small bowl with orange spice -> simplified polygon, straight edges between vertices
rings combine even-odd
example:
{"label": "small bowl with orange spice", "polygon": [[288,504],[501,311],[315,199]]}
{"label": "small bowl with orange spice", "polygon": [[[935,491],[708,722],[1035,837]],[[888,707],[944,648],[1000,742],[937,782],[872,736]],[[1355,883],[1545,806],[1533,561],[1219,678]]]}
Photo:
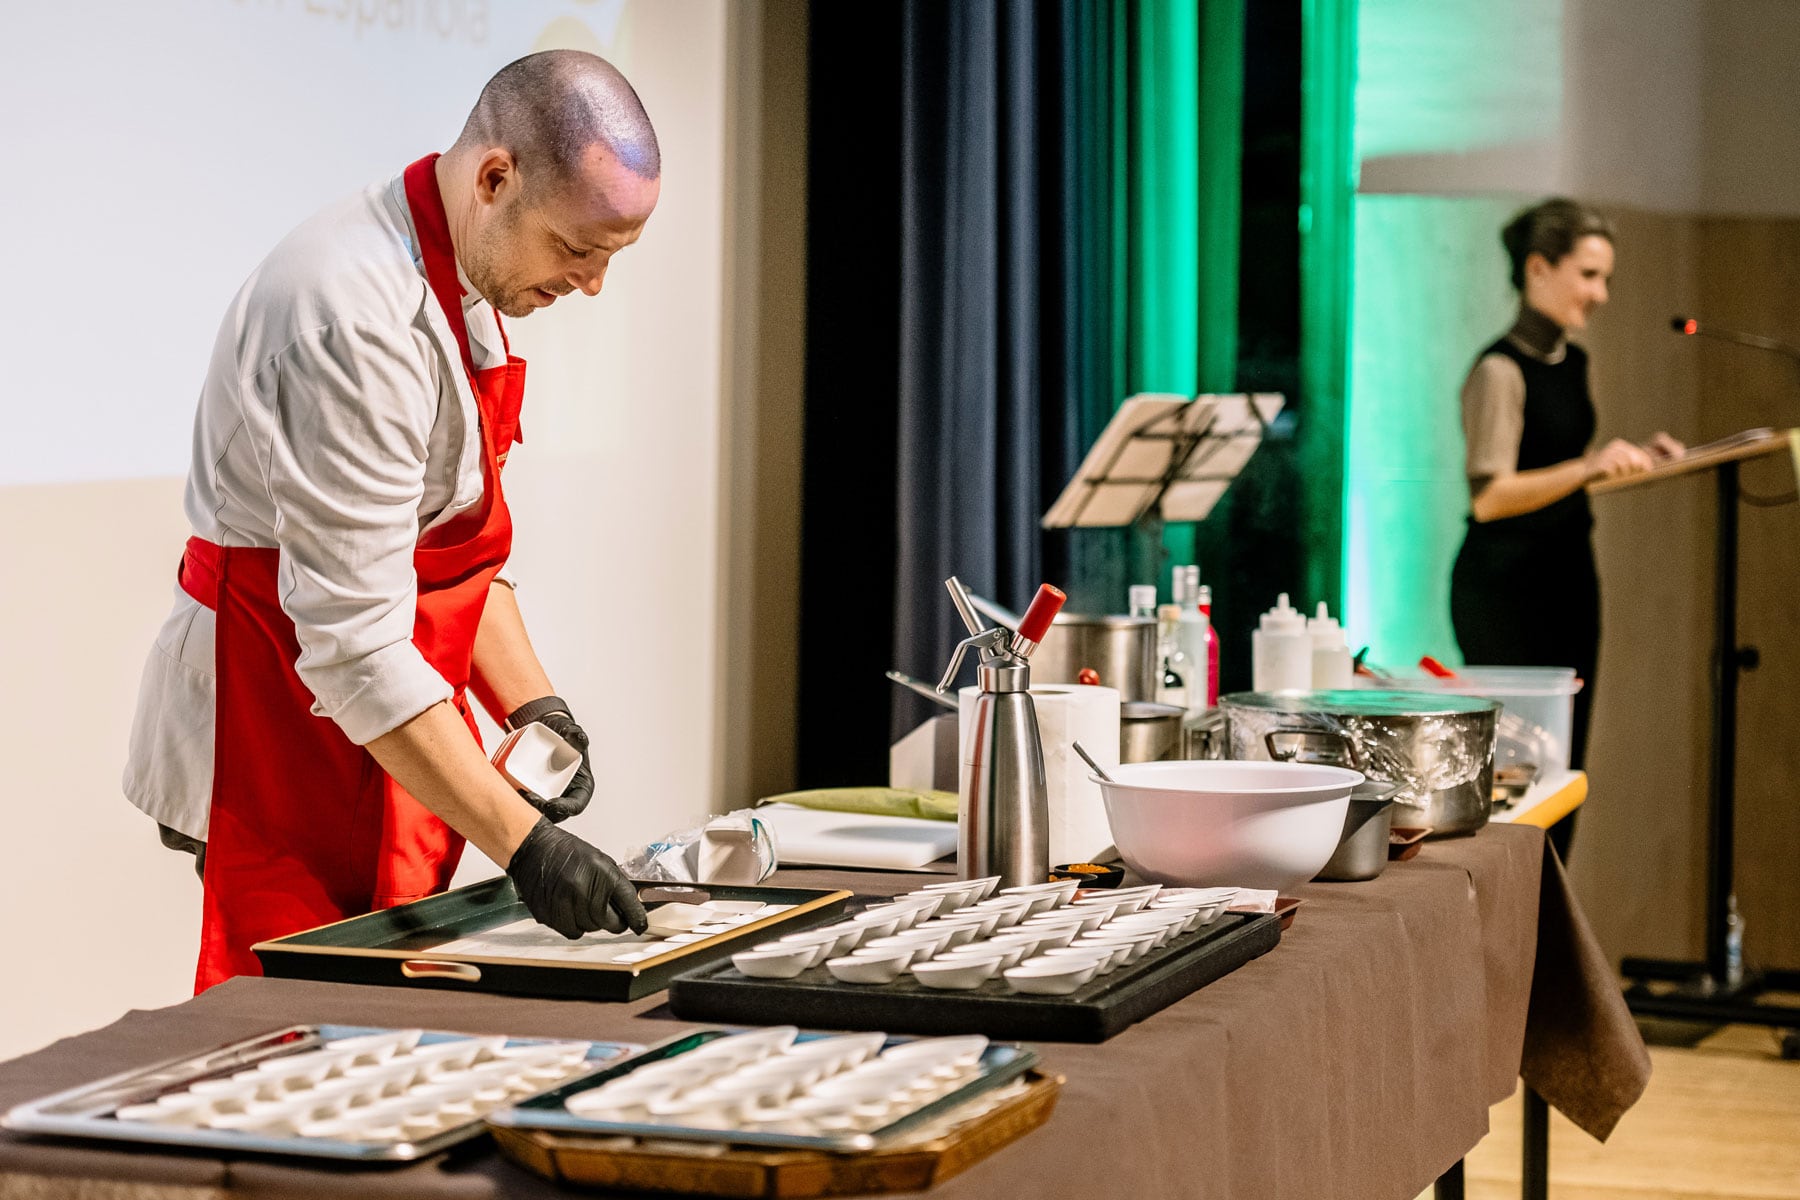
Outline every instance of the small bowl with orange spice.
{"label": "small bowl with orange spice", "polygon": [[1098,864],[1089,862],[1058,865],[1052,868],[1048,877],[1051,881],[1073,879],[1080,880],[1082,888],[1113,888],[1118,886],[1123,878],[1124,872],[1122,866]]}

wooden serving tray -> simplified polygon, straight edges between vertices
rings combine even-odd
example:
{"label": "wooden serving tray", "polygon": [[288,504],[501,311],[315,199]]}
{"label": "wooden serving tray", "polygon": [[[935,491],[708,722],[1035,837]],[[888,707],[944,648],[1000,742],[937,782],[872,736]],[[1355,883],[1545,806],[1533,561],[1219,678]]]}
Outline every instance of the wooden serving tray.
{"label": "wooden serving tray", "polygon": [[[510,994],[609,1001],[633,1000],[663,989],[676,974],[704,966],[737,951],[819,923],[840,913],[852,892],[763,886],[702,885],[709,898],[793,905],[787,910],[701,941],[685,944],[640,962],[628,964],[439,953],[436,947],[529,917],[509,878],[502,876],[408,904],[375,912],[254,945],[267,976],[362,984],[417,986]],[[663,885],[640,883],[642,890]]]}
{"label": "wooden serving tray", "polygon": [[624,1138],[592,1138],[494,1126],[490,1129],[504,1156],[525,1170],[564,1186],[737,1198],[804,1198],[923,1191],[951,1177],[1048,1121],[1064,1080],[1032,1070],[1024,1076],[1026,1091],[978,1118],[937,1137],[855,1154],[726,1147],[722,1150]]}
{"label": "wooden serving tray", "polygon": [[888,985],[861,985],[839,982],[821,965],[784,980],[748,977],[726,962],[678,977],[669,987],[671,1013],[680,1019],[738,1024],[797,1024],[805,1027],[935,1034],[983,1033],[991,1038],[1101,1042],[1275,947],[1281,937],[1282,915],[1227,912],[1206,927],[1177,937],[1138,960],[1097,977],[1068,995],[1023,994],[996,977],[971,990],[940,990],[927,987],[907,975]]}

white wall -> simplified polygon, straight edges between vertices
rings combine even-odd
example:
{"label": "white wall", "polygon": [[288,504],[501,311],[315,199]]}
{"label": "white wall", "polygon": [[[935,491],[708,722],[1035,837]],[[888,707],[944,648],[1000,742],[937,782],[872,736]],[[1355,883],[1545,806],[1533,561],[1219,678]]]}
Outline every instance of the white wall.
{"label": "white wall", "polygon": [[80,5],[8,6],[0,22],[0,94],[25,170],[0,202],[0,260],[8,263],[0,323],[10,333],[9,382],[0,399],[13,450],[0,461],[0,758],[11,767],[1,801],[0,873],[12,901],[1,924],[0,1056],[190,993],[200,892],[185,859],[160,849],[152,825],[121,798],[118,783],[140,662],[167,605],[184,530],[179,504],[193,404],[217,320],[238,283],[282,231],[323,203],[452,140],[481,84],[500,65],[530,50],[570,44],[608,54],[635,83],[660,133],[664,167],[663,201],[640,243],[616,261],[600,299],[565,303],[513,327],[515,347],[531,361],[523,444],[508,467],[522,605],[551,676],[596,738],[599,797],[574,828],[616,853],[719,802],[715,722],[726,207],[728,11],[724,0],[93,0]]}
{"label": "white wall", "polygon": [[1525,0],[1498,5],[1482,0],[1363,0],[1357,112],[1362,192],[1447,195],[1578,196],[1590,202],[1655,212],[1731,216],[1800,215],[1800,154],[1794,151],[1800,113],[1793,49],[1800,44],[1800,4],[1790,0]]}

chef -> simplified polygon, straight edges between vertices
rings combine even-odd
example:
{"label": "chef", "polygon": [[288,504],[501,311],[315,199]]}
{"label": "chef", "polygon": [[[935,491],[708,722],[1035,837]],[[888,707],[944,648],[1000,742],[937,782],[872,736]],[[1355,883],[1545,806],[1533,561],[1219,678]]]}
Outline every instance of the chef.
{"label": "chef", "polygon": [[[509,352],[505,325],[576,291],[598,294],[612,256],[637,240],[658,198],[660,159],[655,135],[637,95],[616,68],[592,54],[555,50],[514,61],[488,82],[455,145],[316,215],[289,234],[253,272],[225,314],[199,402],[184,506],[193,531],[180,563],[174,608],[152,648],[141,686],[124,781],[127,797],[159,823],[165,843],[195,851],[205,890],[197,992],[234,975],[261,973],[252,944],[445,890],[467,838],[507,871],[531,915],[565,936],[645,927],[644,908],[612,859],[555,823],[584,809],[594,790],[585,734],[535,656],[504,568],[513,534],[502,478],[520,431],[525,362]],[[583,752],[582,772],[560,797],[516,792],[487,761],[475,731],[470,695],[510,729],[538,720]]]}

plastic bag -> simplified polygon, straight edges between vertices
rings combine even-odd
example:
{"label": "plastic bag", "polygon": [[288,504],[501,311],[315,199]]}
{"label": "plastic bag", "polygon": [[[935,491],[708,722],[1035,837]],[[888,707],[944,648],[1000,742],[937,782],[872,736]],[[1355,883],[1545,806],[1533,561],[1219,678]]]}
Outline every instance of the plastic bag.
{"label": "plastic bag", "polygon": [[749,809],[742,809],[710,819],[705,825],[671,832],[645,846],[635,848],[621,865],[628,877],[637,880],[682,883],[702,883],[745,886],[759,883],[775,871],[779,863],[774,840],[767,826]]}

